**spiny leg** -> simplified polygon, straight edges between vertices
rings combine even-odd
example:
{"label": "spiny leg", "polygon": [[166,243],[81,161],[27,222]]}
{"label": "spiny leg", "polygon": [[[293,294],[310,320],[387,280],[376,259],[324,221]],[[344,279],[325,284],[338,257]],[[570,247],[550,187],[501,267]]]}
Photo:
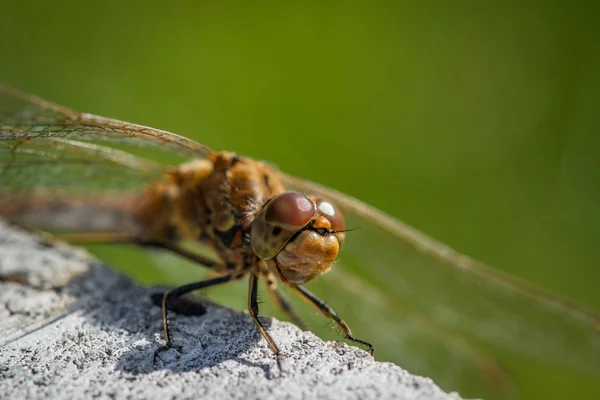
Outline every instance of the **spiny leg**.
{"label": "spiny leg", "polygon": [[375,348],[369,343],[353,337],[349,326],[337,315],[333,309],[305,288],[301,286],[291,286],[301,297],[320,310],[326,316],[333,319],[337,324],[345,333],[345,338],[350,341],[367,347],[372,356]]}
{"label": "spiny leg", "polygon": [[266,330],[261,322],[258,317],[259,313],[257,295],[257,290],[258,276],[255,270],[251,274],[249,281],[249,290],[248,305],[249,313],[261,335],[266,341],[269,346],[275,355],[280,372],[281,370],[280,355],[280,351],[278,347],[272,338]]}
{"label": "spiny leg", "polygon": [[21,222],[17,220],[8,220],[8,223],[26,231],[41,237],[45,241],[48,243],[58,240],[64,241],[70,244],[107,244],[130,243],[137,243],[137,237],[133,234],[121,232],[90,232],[68,233],[51,233],[38,227]]}
{"label": "spiny leg", "polygon": [[[154,241],[144,240],[132,235],[123,233],[102,232],[94,233],[96,232],[88,233],[64,234],[55,236],[55,238],[61,239],[73,244],[135,244],[148,247],[152,247],[167,250],[181,257],[208,268],[219,270],[219,265],[215,262],[209,259],[185,249],[172,242],[166,241]],[[150,296],[152,301],[156,306],[161,306],[164,295],[158,293]],[[199,315],[195,312],[185,311],[182,307],[178,307],[178,312],[188,315]]]}
{"label": "spiny leg", "polygon": [[157,356],[163,351],[175,347],[172,342],[169,324],[168,309],[169,303],[181,296],[196,290],[203,289],[220,284],[228,282],[233,280],[238,279],[242,276],[239,272],[229,274],[214,278],[181,286],[176,288],[171,289],[165,292],[163,296],[162,305],[163,325],[166,343],[166,344],[155,351],[154,356],[154,361],[156,361]]}
{"label": "spiny leg", "polygon": [[[145,242],[138,241],[139,245],[151,247],[167,250],[181,257],[207,268],[218,271],[223,269],[221,265],[209,259],[190,251],[189,251],[173,242],[159,242],[143,241]],[[154,304],[158,306],[162,306],[163,295],[158,296],[153,294],[151,297]],[[197,313],[183,311],[181,307],[178,307],[178,313],[182,313],[188,315],[200,315]]]}
{"label": "spiny leg", "polygon": [[285,312],[292,321],[295,324],[303,330],[308,330],[305,324],[295,311],[293,310],[292,306],[281,291],[277,287],[277,283],[272,273],[268,273],[264,275],[267,286],[269,292],[273,297],[282,310]]}
{"label": "spiny leg", "polygon": [[147,241],[143,242],[139,242],[139,244],[163,249],[170,251],[183,258],[201,265],[208,268],[216,268],[218,271],[218,268],[221,265],[210,259],[185,249],[172,242],[154,242]]}
{"label": "spiny leg", "polygon": [[66,241],[71,244],[135,244],[143,246],[153,247],[168,250],[186,259],[209,268],[215,268],[219,264],[212,260],[190,251],[170,241],[159,241],[143,239],[131,234],[118,232],[89,232],[85,233],[61,234],[53,235],[51,237]]}
{"label": "spiny leg", "polygon": [[136,236],[131,234],[118,232],[83,232],[81,233],[74,233],[56,234],[52,235],[52,238],[64,241],[70,244],[134,244],[139,242]]}
{"label": "spiny leg", "polygon": [[[181,257],[208,268],[214,268],[218,270],[219,265],[213,261],[209,259],[185,249],[172,242],[166,241],[155,241],[143,240],[133,235],[124,233],[102,232],[93,232],[89,233],[62,234],[54,236],[54,238],[60,239],[68,242],[72,244],[134,244],[167,250]],[[177,313],[188,315],[199,315],[198,311],[189,311],[194,308],[187,304],[187,308],[183,308],[181,304],[177,308]],[[154,304],[161,307],[164,294],[157,293],[150,296]]]}

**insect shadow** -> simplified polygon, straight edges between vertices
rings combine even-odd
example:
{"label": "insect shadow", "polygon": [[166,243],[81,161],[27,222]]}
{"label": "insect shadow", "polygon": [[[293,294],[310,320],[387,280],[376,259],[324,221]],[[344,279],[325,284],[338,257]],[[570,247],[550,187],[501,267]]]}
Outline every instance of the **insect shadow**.
{"label": "insect shadow", "polygon": [[[161,303],[163,293],[169,288],[163,287],[142,287],[127,277],[120,275],[101,263],[91,264],[90,271],[73,279],[63,290],[83,301],[73,307],[86,309],[85,314],[91,324],[109,332],[109,340],[114,342],[109,351],[113,356],[117,355],[116,369],[133,374],[142,374],[164,369],[179,373],[200,370],[231,360],[249,366],[263,369],[268,378],[278,374],[274,357],[265,344],[264,351],[264,363],[246,360],[244,354],[255,347],[262,338],[248,314],[225,308],[192,294],[183,297],[170,307],[169,318],[172,338],[176,347],[155,353],[164,343],[164,336]],[[113,282],[101,291],[100,298],[89,299],[90,287],[95,287],[109,281]],[[267,318],[262,321],[269,327],[271,320]]]}

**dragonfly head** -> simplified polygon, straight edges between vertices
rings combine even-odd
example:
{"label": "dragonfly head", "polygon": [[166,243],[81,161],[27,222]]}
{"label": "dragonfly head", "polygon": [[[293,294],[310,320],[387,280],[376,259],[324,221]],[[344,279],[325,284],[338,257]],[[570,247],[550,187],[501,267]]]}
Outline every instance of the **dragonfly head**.
{"label": "dragonfly head", "polygon": [[266,261],[270,269],[284,282],[296,284],[302,284],[328,271],[338,255],[345,237],[344,231],[345,227],[342,214],[334,205],[327,200],[322,198],[312,199],[300,193],[288,191],[278,195],[269,200],[257,214],[251,229],[251,244],[254,252],[261,258]]}

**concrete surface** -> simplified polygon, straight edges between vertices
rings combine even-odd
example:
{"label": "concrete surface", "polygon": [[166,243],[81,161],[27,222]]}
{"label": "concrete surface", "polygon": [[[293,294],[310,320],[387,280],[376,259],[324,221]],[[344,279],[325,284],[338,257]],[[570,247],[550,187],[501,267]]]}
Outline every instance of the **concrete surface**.
{"label": "concrete surface", "polygon": [[322,341],[310,332],[303,332],[290,323],[271,320],[269,330],[285,355],[280,371],[272,354],[247,314],[223,308],[204,300],[197,300],[207,309],[203,316],[175,316],[173,326],[174,338],[183,348],[181,354],[173,349],[161,354],[162,360],[153,361],[154,351],[163,343],[161,313],[151,300],[151,295],[165,289],[140,287],[81,251],[59,243],[46,242],[0,221],[0,399],[84,398],[149,399],[192,398],[219,399],[459,399],[459,395],[443,393],[430,379],[411,375],[394,364],[375,362],[366,352],[343,343]]}

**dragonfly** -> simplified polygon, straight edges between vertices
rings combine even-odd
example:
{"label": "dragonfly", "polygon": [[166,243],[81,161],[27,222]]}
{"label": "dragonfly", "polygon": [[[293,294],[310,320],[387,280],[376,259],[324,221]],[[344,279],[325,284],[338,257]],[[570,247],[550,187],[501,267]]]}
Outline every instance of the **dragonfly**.
{"label": "dragonfly", "polygon": [[[170,132],[80,112],[0,84],[0,216],[38,227],[57,229],[71,233],[74,241],[97,243],[134,244],[158,248],[211,269],[212,277],[166,291],[162,299],[165,344],[154,353],[177,346],[169,325],[169,310],[177,298],[189,292],[248,278],[248,312],[265,341],[279,361],[280,349],[258,317],[257,287],[260,281],[291,321],[304,328],[302,320],[277,284],[289,289],[335,322],[347,340],[373,353],[375,346],[385,349],[384,358],[411,363],[414,371],[429,374],[449,388],[473,387],[474,380],[498,391],[519,381],[506,367],[514,356],[596,376],[600,375],[600,315],[557,295],[463,255],[393,217],[357,199],[327,187],[287,174],[268,162],[254,160],[228,151],[215,151],[198,142]],[[344,310],[361,331],[360,339],[333,308],[304,286],[310,282],[315,292],[328,293],[328,299]],[[191,251],[184,243],[201,243],[210,253]]]}

